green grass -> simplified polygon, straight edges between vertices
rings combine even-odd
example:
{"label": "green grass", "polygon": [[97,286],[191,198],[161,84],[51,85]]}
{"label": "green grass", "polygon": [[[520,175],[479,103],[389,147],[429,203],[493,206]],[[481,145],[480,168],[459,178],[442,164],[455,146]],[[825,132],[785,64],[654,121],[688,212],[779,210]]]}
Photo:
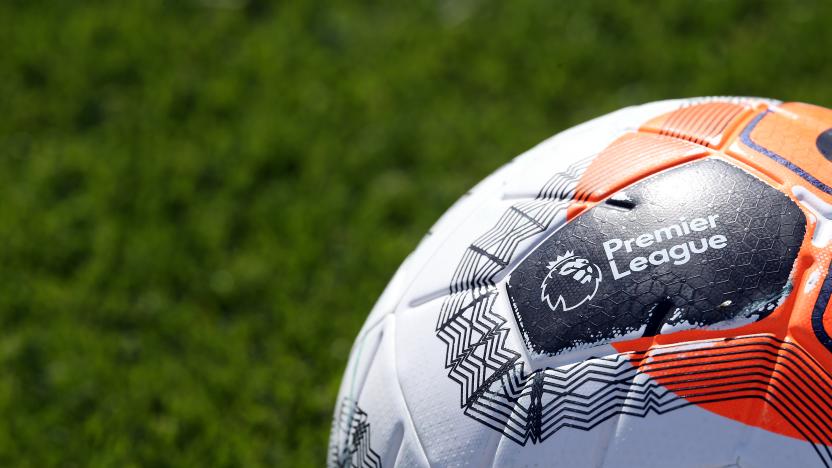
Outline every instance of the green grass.
{"label": "green grass", "polygon": [[239,0],[94,2],[20,0],[0,2],[0,351],[0,466],[321,466],[335,397],[352,339],[388,278],[430,225],[466,189],[513,156],[559,130],[622,106],[663,98],[715,94],[752,94],[832,105],[830,4],[746,1],[651,5],[604,2],[485,1],[343,2],[286,1],[279,4]]}

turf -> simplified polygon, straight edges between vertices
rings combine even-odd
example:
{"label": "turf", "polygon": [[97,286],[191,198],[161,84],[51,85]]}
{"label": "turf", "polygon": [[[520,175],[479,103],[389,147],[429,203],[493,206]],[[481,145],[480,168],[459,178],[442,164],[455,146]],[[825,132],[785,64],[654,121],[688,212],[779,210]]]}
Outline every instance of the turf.
{"label": "turf", "polygon": [[623,106],[662,98],[717,94],[749,94],[832,105],[829,3],[743,2],[648,3],[508,1],[352,2],[205,0],[201,2],[86,2],[11,0],[0,5],[0,280],[0,466],[322,466],[334,399],[353,337],[385,283],[434,220],[470,186],[513,156],[561,129]]}

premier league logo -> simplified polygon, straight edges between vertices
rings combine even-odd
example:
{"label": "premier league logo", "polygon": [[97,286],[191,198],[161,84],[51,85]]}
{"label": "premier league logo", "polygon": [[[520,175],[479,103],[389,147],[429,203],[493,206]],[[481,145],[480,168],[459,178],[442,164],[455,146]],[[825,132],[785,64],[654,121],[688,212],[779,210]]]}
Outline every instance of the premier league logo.
{"label": "premier league logo", "polygon": [[577,256],[572,251],[568,251],[563,255],[557,257],[555,261],[548,263],[548,273],[541,285],[541,301],[546,302],[552,311],[562,310],[567,311],[574,309],[593,298],[598,291],[598,287],[602,279],[602,275],[598,266],[584,258]]}

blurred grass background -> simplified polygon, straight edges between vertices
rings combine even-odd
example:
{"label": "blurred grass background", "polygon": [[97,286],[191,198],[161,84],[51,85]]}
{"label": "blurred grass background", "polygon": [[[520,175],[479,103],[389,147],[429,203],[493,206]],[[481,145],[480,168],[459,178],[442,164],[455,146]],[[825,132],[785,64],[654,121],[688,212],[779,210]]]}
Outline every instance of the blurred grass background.
{"label": "blurred grass background", "polygon": [[435,219],[470,186],[513,156],[559,130],[620,107],[663,98],[716,94],[749,94],[832,105],[830,3],[761,1],[666,3],[439,0],[390,3],[240,0],[83,2],[22,0],[0,2],[0,351],[0,466],[322,466],[335,395],[353,338],[384,284]]}

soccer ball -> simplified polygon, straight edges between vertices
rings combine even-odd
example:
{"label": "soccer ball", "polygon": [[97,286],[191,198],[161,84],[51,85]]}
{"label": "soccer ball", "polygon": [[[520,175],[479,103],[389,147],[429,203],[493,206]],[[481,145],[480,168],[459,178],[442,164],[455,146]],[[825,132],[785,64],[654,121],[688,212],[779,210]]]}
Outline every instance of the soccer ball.
{"label": "soccer ball", "polygon": [[336,404],[327,463],[339,467],[420,466],[832,466],[832,312],[827,313],[832,287],[832,109],[756,98],[715,97],[655,102],[614,112],[556,135],[513,160],[477,185],[445,214],[402,265],[374,307],[355,342]]}

